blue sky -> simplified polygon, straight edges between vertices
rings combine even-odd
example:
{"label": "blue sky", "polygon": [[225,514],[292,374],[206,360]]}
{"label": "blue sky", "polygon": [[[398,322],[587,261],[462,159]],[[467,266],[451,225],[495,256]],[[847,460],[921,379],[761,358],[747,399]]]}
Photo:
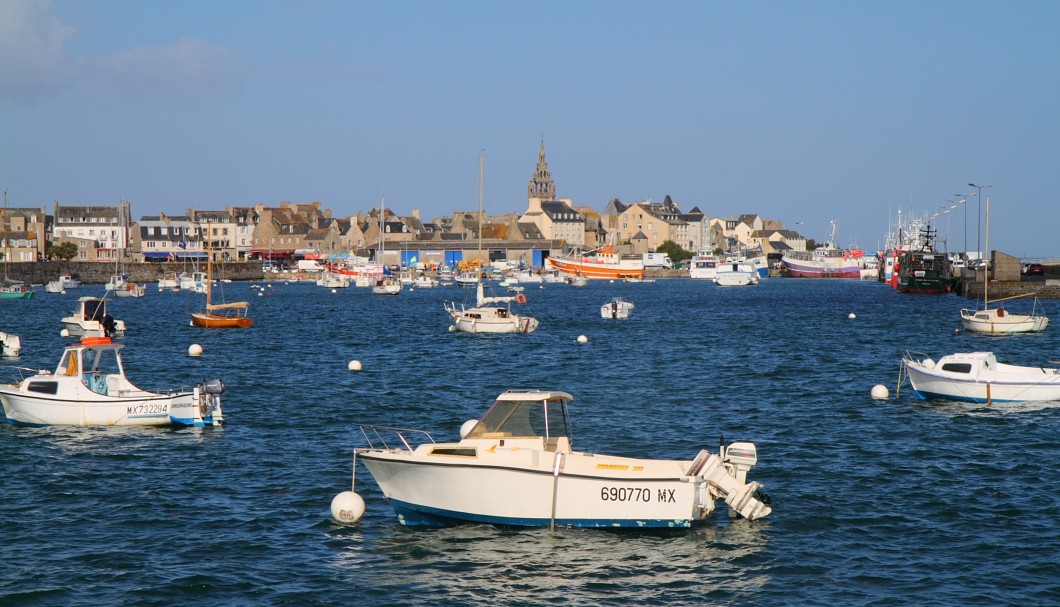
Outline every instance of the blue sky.
{"label": "blue sky", "polygon": [[[478,154],[485,154],[485,208],[490,213],[522,211],[542,136],[559,195],[600,210],[614,196],[625,202],[671,196],[687,211],[695,205],[713,217],[755,212],[820,241],[827,237],[830,219],[838,222],[838,242],[876,249],[896,214],[928,216],[974,184],[991,183],[990,247],[1020,256],[1060,256],[1060,66],[1060,3],[1051,1],[709,2],[536,1],[532,2],[372,2],[293,0],[143,2],[139,0],[58,1],[6,0],[0,3],[0,182],[14,206],[132,202],[134,216],[239,205],[318,201],[342,216],[369,209],[382,197],[400,215],[418,208],[426,219],[478,207]],[[952,250],[975,247],[985,205],[972,200],[934,221]]]}

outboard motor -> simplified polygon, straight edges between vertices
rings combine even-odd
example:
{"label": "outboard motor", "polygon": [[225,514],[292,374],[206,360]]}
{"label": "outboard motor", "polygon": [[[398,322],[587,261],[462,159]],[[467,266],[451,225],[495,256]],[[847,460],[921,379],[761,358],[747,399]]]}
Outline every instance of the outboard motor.
{"label": "outboard motor", "polygon": [[215,379],[205,380],[203,386],[205,393],[212,395],[219,395],[223,394],[225,387],[223,381],[219,378]]}

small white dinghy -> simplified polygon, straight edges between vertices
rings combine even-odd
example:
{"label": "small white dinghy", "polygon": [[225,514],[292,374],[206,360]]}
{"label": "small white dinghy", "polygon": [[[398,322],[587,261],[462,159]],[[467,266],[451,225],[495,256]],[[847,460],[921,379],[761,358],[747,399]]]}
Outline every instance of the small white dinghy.
{"label": "small white dinghy", "polygon": [[605,319],[628,319],[634,306],[632,302],[626,301],[620,297],[615,297],[610,301],[603,304],[600,309],[601,317]]}
{"label": "small white dinghy", "polygon": [[210,380],[190,388],[180,388],[164,393],[141,390],[127,379],[119,351],[123,346],[105,337],[89,337],[66,347],[55,372],[41,371],[16,383],[0,385],[0,396],[7,421],[12,424],[34,426],[57,425],[171,425],[194,426],[219,425],[223,422],[220,397],[225,387],[220,379]]}
{"label": "small white dinghy", "polygon": [[714,510],[717,498],[729,505],[731,514],[753,520],[770,515],[769,498],[759,491],[760,483],[746,481],[747,471],[758,462],[755,444],[742,442],[720,447],[720,454],[702,450],[691,460],[644,459],[574,451],[567,409],[572,396],[562,391],[510,390],[501,394],[480,420],[466,423],[458,443],[436,443],[426,431],[358,424],[369,446],[355,449],[355,460],[363,462],[404,526],[441,526],[462,523],[482,523],[516,527],[663,528],[686,528],[705,521]]}

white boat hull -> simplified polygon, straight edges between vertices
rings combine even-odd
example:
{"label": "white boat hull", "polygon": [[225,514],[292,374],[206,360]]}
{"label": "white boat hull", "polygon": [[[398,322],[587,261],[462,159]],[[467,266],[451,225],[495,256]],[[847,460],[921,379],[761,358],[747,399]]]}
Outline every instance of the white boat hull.
{"label": "white boat hull", "polygon": [[187,393],[176,396],[148,394],[123,398],[89,394],[83,395],[77,400],[50,398],[13,391],[7,386],[0,386],[0,396],[7,421],[12,424],[34,426],[58,425],[95,426],[100,425],[147,426],[191,425],[198,426],[220,424],[220,416],[201,414],[197,394]]}
{"label": "white boat hull", "polygon": [[979,403],[1002,402],[1060,401],[1060,369],[1044,367],[1027,367],[997,363],[992,353],[966,353],[943,357],[937,363],[925,357],[918,357],[908,354],[903,358],[904,369],[916,394],[922,399],[942,398],[958,401]]}
{"label": "white boat hull", "polygon": [[1004,309],[997,308],[984,310],[961,310],[961,316],[962,326],[969,331],[992,334],[1006,334],[1039,332],[1048,327],[1049,319],[1043,315],[1026,315],[1005,313]]}
{"label": "white boat hull", "polygon": [[451,325],[456,332],[469,333],[489,333],[493,334],[532,333],[538,327],[538,320],[534,318],[520,315],[511,315],[502,318],[497,316],[497,310],[506,310],[502,308],[483,307],[485,308],[472,308],[451,313]]}

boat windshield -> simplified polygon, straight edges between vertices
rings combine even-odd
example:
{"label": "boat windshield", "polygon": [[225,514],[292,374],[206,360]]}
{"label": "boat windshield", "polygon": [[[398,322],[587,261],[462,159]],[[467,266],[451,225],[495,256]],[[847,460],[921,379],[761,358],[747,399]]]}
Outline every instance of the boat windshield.
{"label": "boat windshield", "polygon": [[120,374],[122,373],[117,351],[113,348],[98,349],[93,348],[83,350],[83,370],[85,373],[110,374]]}
{"label": "boat windshield", "polygon": [[534,400],[530,401],[512,400],[499,400],[489,409],[467,438],[490,438],[499,436],[524,438],[541,437],[549,438],[570,437],[565,402],[561,400]]}

